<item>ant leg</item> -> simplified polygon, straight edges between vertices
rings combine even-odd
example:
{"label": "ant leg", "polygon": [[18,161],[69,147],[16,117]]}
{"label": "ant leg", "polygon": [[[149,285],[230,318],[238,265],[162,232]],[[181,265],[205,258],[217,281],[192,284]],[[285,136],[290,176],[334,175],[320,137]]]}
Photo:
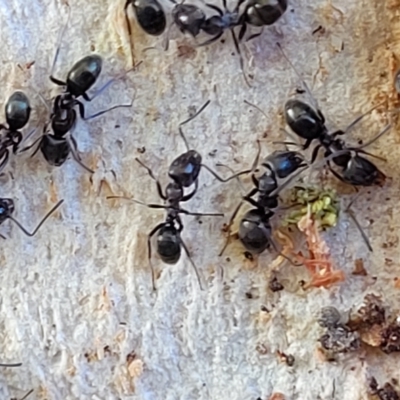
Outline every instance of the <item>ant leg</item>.
{"label": "ant leg", "polygon": [[22,139],[20,143],[19,143],[17,148],[13,148],[14,155],[15,154],[20,153],[19,148],[22,144],[30,139],[30,137],[34,135],[34,134],[37,130],[37,128],[35,128],[29,132],[26,136],[26,137]]}
{"label": "ant leg", "polygon": [[0,367],[18,367],[22,366],[22,363],[6,364],[0,363]]}
{"label": "ant leg", "polygon": [[129,37],[130,50],[131,54],[132,65],[135,66],[134,55],[133,47],[132,36],[130,21],[128,15],[128,11],[127,9],[130,4],[133,3],[132,0],[127,0],[125,4],[124,9],[125,19]]}
{"label": "ant leg", "polygon": [[0,174],[3,171],[7,164],[9,159],[9,150],[7,149],[5,149],[4,155],[4,159],[1,161],[0,166]]}
{"label": "ant leg", "polygon": [[179,217],[177,219],[178,226],[179,225],[178,229],[179,235],[179,239],[186,254],[194,270],[201,290],[205,290],[204,289],[201,282],[201,278],[197,268],[194,262],[191,257],[190,253],[186,245],[181,236],[181,233],[183,229],[183,225]]}
{"label": "ant leg", "polygon": [[381,103],[371,108],[363,114],[358,117],[352,122],[346,128],[342,133],[337,133],[338,135],[342,135],[346,134],[360,122],[363,118],[369,114],[374,110],[379,107],[383,105],[385,103]]}
{"label": "ant leg", "polygon": [[172,24],[170,24],[167,29],[165,37],[164,46],[163,44],[164,50],[165,51],[167,51],[169,48],[170,33],[171,33]]}
{"label": "ant leg", "polygon": [[[20,150],[19,149],[19,154],[20,154],[29,150],[36,145],[37,145],[36,149],[35,150],[31,156],[32,157],[37,153],[40,148],[41,143],[44,136],[41,136],[33,142],[34,143],[30,145]],[[39,145],[38,143],[39,141]]]}
{"label": "ant leg", "polygon": [[71,13],[71,9],[67,3],[68,9],[68,13],[67,20],[65,24],[61,30],[58,37],[56,50],[52,65],[52,66],[50,74],[50,80],[57,85],[62,86],[66,86],[66,82],[62,81],[58,79],[53,76],[56,64],[59,54],[63,37],[69,21]]}
{"label": "ant leg", "polygon": [[219,257],[221,257],[225,251],[228,246],[230,242],[231,236],[231,226],[233,223],[239,211],[243,204],[243,200],[242,200],[235,209],[227,225],[227,235],[225,243],[219,254]]}
{"label": "ant leg", "polygon": [[31,389],[30,391],[26,393],[24,397],[19,400],[26,400],[30,394],[32,394],[34,391],[34,389]]}
{"label": "ant leg", "polygon": [[262,35],[263,31],[264,31],[264,27],[261,28],[263,29],[259,30],[261,31],[252,35],[248,38],[247,37],[246,42],[250,41]]}
{"label": "ant leg", "polygon": [[376,141],[382,136],[389,130],[390,130],[392,126],[393,125],[389,124],[380,132],[374,137],[372,139],[361,145],[356,147],[352,147],[349,149],[357,151],[367,147],[369,146]]}
{"label": "ant leg", "polygon": [[94,174],[94,171],[85,165],[82,161],[79,155],[77,147],[77,144],[73,136],[71,134],[70,138],[69,143],[70,141],[69,145],[71,152],[72,155],[75,161],[83,168],[87,171],[92,174]]}
{"label": "ant leg", "polygon": [[[281,46],[280,43],[276,43],[281,52],[283,56],[289,64],[297,76],[300,80],[306,92],[313,104],[313,105],[318,112],[318,113],[321,117],[322,114],[319,109],[319,107],[317,101],[314,96],[313,96],[311,91],[307,84],[304,80],[301,75],[297,70],[293,63],[292,63],[287,55],[286,55]],[[324,117],[323,120],[324,122]]]}
{"label": "ant leg", "polygon": [[134,159],[142,166],[142,167],[146,169],[149,175],[156,183],[159,196],[164,200],[166,200],[166,196],[163,194],[162,189],[160,182],[156,179],[151,169],[145,165],[142,161],[137,158]]}
{"label": "ant leg", "polygon": [[[240,7],[245,1],[246,0],[238,0],[237,4],[234,10],[234,12],[238,12],[238,11]],[[225,9],[226,7],[226,0],[225,2]]]}
{"label": "ant leg", "polygon": [[226,230],[227,230],[227,237],[224,245],[219,254],[220,258],[222,256],[228,246],[230,242],[231,237],[230,232],[231,234],[231,227],[236,217],[244,202],[244,201],[248,201],[247,199],[251,197],[258,192],[258,188],[253,188],[247,195],[243,196],[243,197],[240,203],[238,204],[228,222]]}
{"label": "ant leg", "polygon": [[320,143],[319,145],[317,145],[314,149],[312,153],[310,164],[313,164],[315,161],[318,155],[319,150],[323,147],[322,146]]}
{"label": "ant leg", "polygon": [[327,161],[327,163],[328,167],[331,172],[336,178],[342,182],[347,183],[348,183],[340,174],[333,169],[330,161]]}
{"label": "ant leg", "polygon": [[247,78],[244,68],[244,62],[242,54],[240,50],[239,44],[235,33],[233,29],[230,29],[231,33],[234,43],[236,51],[239,57],[239,61],[241,70],[245,81],[248,86],[251,87],[251,86]]}
{"label": "ant leg", "polygon": [[243,41],[242,40],[245,34],[247,29],[247,25],[246,22],[243,21],[241,25],[241,29],[240,29],[238,37],[239,41]]}
{"label": "ant leg", "polygon": [[[215,11],[219,14],[219,16],[223,17],[224,14],[222,10],[218,7],[212,4],[206,3],[205,5]],[[225,4],[224,6],[226,9],[226,2],[227,1],[223,0],[224,4]]]}
{"label": "ant leg", "polygon": [[204,289],[201,282],[201,278],[197,268],[195,264],[185,243],[181,237],[180,240],[180,241],[185,252],[196,274],[197,279],[201,290],[205,290]]}
{"label": "ant leg", "polygon": [[278,246],[275,241],[270,235],[268,236],[269,233],[268,230],[264,227],[262,225],[261,229],[264,230],[269,240],[269,241],[274,249],[280,256],[284,258],[288,261],[294,266],[299,266],[304,265],[301,263],[296,263],[289,257],[284,254],[279,250]]}
{"label": "ant leg", "polygon": [[148,260],[151,271],[152,285],[153,291],[156,291],[155,280],[155,274],[153,266],[151,260],[151,252],[152,254],[151,247],[151,239],[154,235],[156,233],[163,227],[165,226],[165,223],[159,223],[148,235],[147,243],[148,247]]}
{"label": "ant leg", "polygon": [[22,224],[15,219],[11,216],[7,217],[11,220],[28,236],[33,237],[44,223],[51,215],[51,214],[55,212],[57,208],[59,208],[64,201],[65,200],[60,200],[42,219],[40,222],[32,232],[27,231],[22,225]]}
{"label": "ant leg", "polygon": [[216,41],[222,36],[224,32],[222,31],[212,38],[204,42],[197,45],[197,47],[201,47],[206,46],[210,44],[211,44]]}
{"label": "ant leg", "polygon": [[355,196],[349,204],[345,211],[350,217],[353,221],[360,233],[363,239],[366,244],[369,251],[373,253],[373,250],[369,240],[358,221],[351,207],[361,192],[359,194]]}
{"label": "ant leg", "polygon": [[358,154],[360,153],[374,158],[385,162],[387,161],[387,159],[383,157],[378,156],[374,154],[367,152],[363,150],[356,150],[357,155]]}

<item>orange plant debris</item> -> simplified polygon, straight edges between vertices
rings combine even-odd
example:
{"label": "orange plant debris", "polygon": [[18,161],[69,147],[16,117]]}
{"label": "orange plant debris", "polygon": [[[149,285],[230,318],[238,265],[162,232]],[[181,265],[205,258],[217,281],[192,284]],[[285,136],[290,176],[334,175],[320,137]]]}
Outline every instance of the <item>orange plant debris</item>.
{"label": "orange plant debris", "polygon": [[309,258],[304,257],[301,252],[296,255],[297,259],[304,264],[312,276],[311,281],[306,284],[303,288],[316,287],[330,287],[336,283],[344,281],[345,277],[344,272],[340,270],[334,270],[333,268],[329,249],[326,243],[321,237],[319,233],[318,224],[312,217],[310,211],[297,224],[300,231],[305,234],[309,253]]}

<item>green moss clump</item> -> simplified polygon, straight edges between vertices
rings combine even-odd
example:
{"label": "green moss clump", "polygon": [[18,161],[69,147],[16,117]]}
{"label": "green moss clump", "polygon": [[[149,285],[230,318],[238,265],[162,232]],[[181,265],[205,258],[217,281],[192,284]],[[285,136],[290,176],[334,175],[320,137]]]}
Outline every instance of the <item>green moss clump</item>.
{"label": "green moss clump", "polygon": [[339,200],[335,191],[330,189],[324,189],[313,187],[294,187],[290,197],[290,206],[298,206],[298,208],[290,213],[284,220],[284,225],[297,224],[310,210],[313,220],[318,222],[320,228],[324,230],[335,226],[338,219],[340,209]]}

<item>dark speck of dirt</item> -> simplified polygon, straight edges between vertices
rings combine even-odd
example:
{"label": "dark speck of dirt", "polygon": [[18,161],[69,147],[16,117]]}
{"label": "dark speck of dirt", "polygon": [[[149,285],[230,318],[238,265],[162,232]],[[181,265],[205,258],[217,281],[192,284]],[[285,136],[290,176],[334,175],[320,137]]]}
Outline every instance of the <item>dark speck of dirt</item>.
{"label": "dark speck of dirt", "polygon": [[144,154],[146,152],[146,148],[143,146],[138,148],[137,147],[137,151],[141,154]]}
{"label": "dark speck of dirt", "polygon": [[249,292],[248,292],[245,294],[247,299],[252,299],[253,297],[253,295]]}
{"label": "dark speck of dirt", "polygon": [[231,261],[230,257],[226,257],[226,262],[230,262]]}
{"label": "dark speck of dirt", "polygon": [[254,257],[253,256],[250,252],[246,251],[244,253],[245,258],[251,261],[254,261]]}
{"label": "dark speck of dirt", "polygon": [[274,292],[282,291],[284,288],[284,286],[278,281],[276,277],[275,277],[271,279],[268,285],[269,289]]}
{"label": "dark speck of dirt", "polygon": [[118,124],[116,124],[114,128],[116,129],[120,128],[120,125]]}
{"label": "dark speck of dirt", "polygon": [[395,322],[394,322],[383,330],[382,333],[382,343],[380,347],[385,353],[389,354],[393,352],[399,352],[400,350],[400,326]]}

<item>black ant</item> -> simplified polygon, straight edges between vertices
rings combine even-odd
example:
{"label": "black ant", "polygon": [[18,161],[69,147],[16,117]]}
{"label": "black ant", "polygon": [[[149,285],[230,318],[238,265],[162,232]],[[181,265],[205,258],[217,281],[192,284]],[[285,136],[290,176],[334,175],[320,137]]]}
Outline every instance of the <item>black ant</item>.
{"label": "black ant", "polygon": [[[293,99],[286,102],[284,112],[286,121],[291,130],[306,141],[302,148],[304,150],[308,148],[315,139],[320,143],[312,151],[311,164],[315,161],[321,148],[325,148],[325,157],[329,158],[327,162],[328,167],[335,177],[344,182],[356,186],[370,186],[383,183],[386,177],[373,163],[359,154],[364,154],[375,157],[362,149],[373,143],[390,129],[390,125],[386,126],[378,135],[363,145],[356,147],[348,147],[345,142],[337,137],[345,134],[357,124],[369,111],[352,122],[344,131],[340,130],[330,133],[325,124],[325,117],[318,108],[314,109],[306,103]],[[283,55],[289,63],[297,75],[301,78],[299,73],[278,44]],[[331,161],[343,171],[339,173],[332,168]],[[306,83],[302,81],[307,93],[313,98],[311,92]]]}
{"label": "black ant", "polygon": [[208,45],[218,40],[226,30],[230,30],[236,50],[240,59],[240,64],[246,83],[250,86],[244,71],[243,60],[240,49],[238,40],[235,33],[234,28],[241,24],[241,17],[239,13],[239,8],[244,0],[240,0],[233,11],[228,10],[226,0],[222,0],[223,4],[223,9],[211,4],[206,3],[207,7],[215,11],[217,14],[207,18],[203,10],[194,5],[178,3],[174,0],[171,0],[175,5],[172,11],[172,16],[174,23],[182,33],[188,33],[195,38],[201,31],[213,37],[198,45],[199,47]]}
{"label": "black ant", "polygon": [[[64,200],[60,200],[42,219],[33,231],[29,232],[21,223],[12,216],[14,212],[15,208],[13,199],[8,198],[0,198],[0,225],[9,219],[13,222],[28,236],[33,237],[48,218],[60,207]],[[0,235],[4,240],[5,238],[1,234]]]}
{"label": "black ant", "polygon": [[22,91],[15,91],[9,98],[6,103],[5,108],[6,125],[0,123],[0,130],[1,134],[0,139],[0,173],[5,167],[9,160],[9,148],[11,147],[14,154],[17,152],[22,141],[22,134],[20,131],[29,121],[31,110],[29,99]]}
{"label": "black ant", "polygon": [[[228,223],[228,234],[226,242],[219,255],[222,256],[230,241],[230,228],[244,202],[250,203],[254,208],[248,211],[243,217],[240,222],[238,234],[239,239],[247,251],[253,254],[260,254],[272,245],[277,252],[279,251],[277,246],[272,238],[272,234],[270,220],[275,214],[275,210],[278,206],[278,194],[296,177],[308,166],[303,157],[300,153],[293,151],[281,151],[279,150],[272,153],[263,160],[261,164],[266,170],[259,179],[252,173],[252,180],[255,187],[248,193],[242,197],[242,200],[235,209]],[[254,170],[258,163],[260,152],[260,143],[258,140],[258,152],[251,170]],[[286,182],[279,186],[277,180],[287,178],[292,175]],[[254,195],[258,195],[257,200],[253,199]]]}
{"label": "black ant", "polygon": [[120,76],[111,79],[105,84],[91,97],[87,93],[97,80],[102,70],[102,58],[96,54],[89,55],[76,62],[69,71],[65,82],[53,76],[54,71],[58,56],[64,31],[68,23],[69,17],[66,24],[61,32],[52,67],[50,76],[50,80],[57,85],[65,87],[64,92],[56,96],[53,102],[50,118],[50,122],[46,124],[43,130],[43,135],[32,144],[21,151],[25,151],[38,144],[36,149],[32,155],[33,156],[40,150],[48,163],[53,166],[61,166],[67,159],[71,152],[78,164],[91,173],[95,172],[83,164],[79,156],[77,148],[77,144],[71,133],[67,138],[67,134],[72,130],[76,123],[77,115],[75,108],[77,105],[80,117],[84,120],[89,120],[102,115],[117,108],[132,107],[132,103],[124,105],[116,105],[86,117],[84,104],[77,98],[82,97],[87,101],[91,101],[99,95],[115,81],[125,75],[133,69],[125,72]]}
{"label": "black ant", "polygon": [[137,20],[143,30],[148,34],[154,36],[159,36],[165,31],[166,25],[166,16],[163,8],[158,0],[127,0],[124,7],[125,18],[130,42],[132,61],[134,64],[133,48],[131,27],[128,15],[128,8],[131,4]]}
{"label": "black ant", "polygon": [[[156,183],[159,196],[165,201],[166,205],[154,204],[148,204],[132,199],[119,196],[109,196],[108,199],[123,198],[151,208],[162,209],[166,209],[167,213],[165,221],[157,225],[148,235],[148,257],[152,275],[152,280],[153,290],[155,290],[155,275],[151,260],[152,253],[151,246],[151,239],[157,233],[157,252],[164,263],[171,264],[175,264],[180,260],[182,246],[195,271],[201,290],[202,286],[199,273],[181,236],[184,227],[179,214],[198,216],[223,216],[223,214],[217,213],[196,213],[188,211],[180,207],[180,203],[190,200],[195,194],[198,188],[198,177],[202,167],[206,168],[213,176],[222,182],[226,182],[250,171],[244,171],[225,179],[222,178],[207,166],[203,164],[201,155],[196,150],[190,150],[186,139],[182,131],[181,126],[192,120],[202,112],[208,105],[211,101],[207,101],[200,109],[200,110],[179,125],[179,131],[187,147],[188,151],[182,154],[173,161],[169,167],[168,174],[171,180],[166,187],[165,192],[163,192],[161,184],[154,175],[151,169],[138,159],[135,160],[146,169],[149,175]],[[194,189],[189,193],[185,195],[184,190],[194,184]]]}

